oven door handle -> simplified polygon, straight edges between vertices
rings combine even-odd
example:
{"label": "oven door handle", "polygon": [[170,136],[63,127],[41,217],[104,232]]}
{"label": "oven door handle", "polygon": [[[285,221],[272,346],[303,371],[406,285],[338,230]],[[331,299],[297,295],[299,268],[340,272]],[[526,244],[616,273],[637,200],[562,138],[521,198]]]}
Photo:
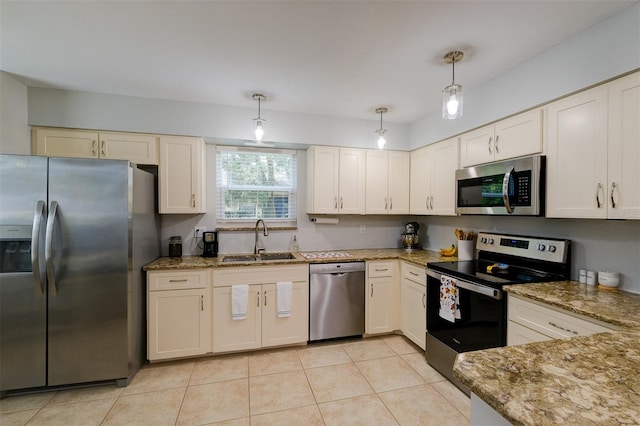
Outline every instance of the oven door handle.
{"label": "oven door handle", "polygon": [[511,176],[514,171],[514,167],[512,165],[509,170],[505,174],[503,180],[502,191],[502,195],[505,208],[508,214],[513,214],[513,209],[510,204],[508,191],[509,185],[509,181],[511,180]]}
{"label": "oven door handle", "polygon": [[[456,286],[472,292],[481,294],[492,298],[498,300],[502,299],[502,291],[494,288],[472,283],[467,281],[462,280],[458,278],[455,278],[456,282]],[[426,274],[431,277],[437,279],[440,283],[441,274],[431,270],[427,269]]]}

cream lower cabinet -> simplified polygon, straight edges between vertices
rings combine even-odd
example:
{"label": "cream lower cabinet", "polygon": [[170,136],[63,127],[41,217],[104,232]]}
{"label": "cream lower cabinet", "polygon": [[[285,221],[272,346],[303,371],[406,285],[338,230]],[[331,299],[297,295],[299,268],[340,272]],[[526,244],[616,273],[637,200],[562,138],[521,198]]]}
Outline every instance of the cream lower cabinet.
{"label": "cream lower cabinet", "polygon": [[148,272],[147,313],[147,356],[150,361],[200,355],[211,351],[211,331],[209,270],[175,270],[170,271],[156,271]]}
{"label": "cream lower cabinet", "polygon": [[158,143],[156,135],[113,132],[103,132],[84,130],[49,128],[37,128],[33,129],[33,151],[35,155],[62,157],[128,160],[138,164],[151,165],[158,165]]}
{"label": "cream lower cabinet", "polygon": [[548,340],[589,335],[597,333],[620,330],[619,327],[589,318],[547,305],[509,294],[508,301],[507,345],[510,346]]}
{"label": "cream lower cabinet", "polygon": [[[213,301],[212,336],[214,353],[237,351],[290,344],[305,343],[308,339],[308,265],[303,265],[290,266],[223,268],[213,271]],[[249,284],[249,293],[247,311],[247,318],[242,320],[232,320],[231,309],[232,285]],[[277,316],[277,282],[293,282],[291,316],[282,318]]]}
{"label": "cream lower cabinet", "polygon": [[370,334],[390,333],[398,328],[397,312],[398,300],[398,261],[375,261],[367,262],[366,295],[365,302],[366,322],[365,333]]}
{"label": "cream lower cabinet", "polygon": [[426,349],[426,279],[425,269],[406,262],[401,262],[400,267],[400,289],[401,299],[400,310],[401,330],[404,335],[423,350]]}

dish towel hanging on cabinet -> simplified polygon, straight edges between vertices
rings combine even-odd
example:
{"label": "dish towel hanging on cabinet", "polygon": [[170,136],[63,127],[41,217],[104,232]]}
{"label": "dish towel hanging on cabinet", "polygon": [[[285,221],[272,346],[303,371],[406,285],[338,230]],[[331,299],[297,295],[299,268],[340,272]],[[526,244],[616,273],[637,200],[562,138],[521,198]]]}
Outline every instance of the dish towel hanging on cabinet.
{"label": "dish towel hanging on cabinet", "polygon": [[444,319],[451,322],[455,322],[456,319],[461,319],[459,304],[459,295],[455,278],[450,277],[445,275],[441,275],[440,284],[440,301],[439,316]]}
{"label": "dish towel hanging on cabinet", "polygon": [[292,292],[293,282],[277,282],[277,317],[281,318],[290,317],[291,315],[292,296]]}
{"label": "dish towel hanging on cabinet", "polygon": [[231,293],[231,308],[232,320],[243,320],[247,318],[247,313],[248,295],[249,285],[233,285]]}

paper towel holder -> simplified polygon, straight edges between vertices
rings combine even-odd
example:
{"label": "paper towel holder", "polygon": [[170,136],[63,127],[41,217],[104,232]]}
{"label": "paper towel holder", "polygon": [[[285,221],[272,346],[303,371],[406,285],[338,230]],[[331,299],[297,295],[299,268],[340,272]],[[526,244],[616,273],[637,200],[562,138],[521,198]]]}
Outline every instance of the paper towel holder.
{"label": "paper towel holder", "polygon": [[334,225],[339,223],[339,218],[335,217],[321,216],[313,216],[309,215],[309,220],[314,223],[317,224],[329,224]]}

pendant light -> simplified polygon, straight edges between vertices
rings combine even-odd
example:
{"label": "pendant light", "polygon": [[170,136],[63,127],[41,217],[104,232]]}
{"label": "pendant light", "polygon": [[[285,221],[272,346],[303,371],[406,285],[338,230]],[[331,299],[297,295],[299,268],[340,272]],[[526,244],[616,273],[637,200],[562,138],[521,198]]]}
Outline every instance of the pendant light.
{"label": "pendant light", "polygon": [[256,141],[261,144],[264,133],[264,130],[262,126],[266,119],[261,118],[261,101],[266,101],[266,96],[262,94],[258,93],[254,93],[252,96],[253,99],[258,101],[258,116],[253,120],[257,123],[254,132]]}
{"label": "pendant light", "polygon": [[463,52],[459,51],[451,51],[444,56],[444,62],[447,64],[452,64],[452,84],[443,88],[443,97],[442,114],[444,119],[455,119],[463,115],[463,97],[462,86],[455,83],[455,63],[460,62],[464,56]]}
{"label": "pendant light", "polygon": [[387,112],[388,112],[388,108],[384,107],[380,107],[375,110],[376,114],[380,114],[380,129],[379,129],[374,132],[378,133],[379,137],[377,141],[377,146],[380,150],[384,149],[384,147],[386,143],[386,139],[384,138],[384,134],[385,134],[387,130],[382,127],[382,115]]}

